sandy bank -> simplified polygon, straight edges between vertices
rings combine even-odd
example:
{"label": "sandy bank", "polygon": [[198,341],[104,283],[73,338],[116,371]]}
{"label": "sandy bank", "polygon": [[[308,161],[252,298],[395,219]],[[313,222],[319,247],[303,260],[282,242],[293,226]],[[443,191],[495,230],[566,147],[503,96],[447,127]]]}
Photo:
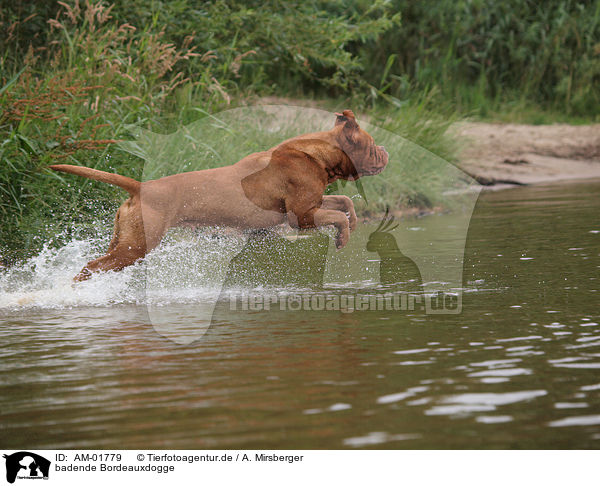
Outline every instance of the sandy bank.
{"label": "sandy bank", "polygon": [[459,122],[451,128],[452,134],[459,140],[460,146],[459,158],[461,167],[484,185],[492,185],[501,183],[530,184],[577,179],[600,178],[600,124],[576,126],[563,124],[543,125],[496,124],[473,122]]}

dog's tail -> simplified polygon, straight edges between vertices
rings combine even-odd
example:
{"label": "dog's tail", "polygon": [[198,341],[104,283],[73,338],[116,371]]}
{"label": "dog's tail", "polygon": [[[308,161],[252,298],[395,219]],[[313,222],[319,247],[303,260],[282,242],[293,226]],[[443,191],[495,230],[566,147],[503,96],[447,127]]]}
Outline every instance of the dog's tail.
{"label": "dog's tail", "polygon": [[132,196],[139,194],[141,185],[139,181],[117,174],[102,171],[90,168],[79,166],[62,164],[58,165],[51,165],[50,168],[56,171],[64,172],[73,174],[118,186],[130,193]]}

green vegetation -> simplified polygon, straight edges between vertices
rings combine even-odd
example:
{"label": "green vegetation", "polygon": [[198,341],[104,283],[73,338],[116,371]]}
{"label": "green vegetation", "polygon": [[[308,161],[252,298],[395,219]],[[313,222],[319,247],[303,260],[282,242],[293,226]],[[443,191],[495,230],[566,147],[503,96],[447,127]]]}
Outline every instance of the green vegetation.
{"label": "green vegetation", "polygon": [[388,92],[402,99],[414,92],[434,86],[440,89],[441,99],[451,99],[456,110],[485,116],[508,111],[518,118],[520,110],[531,113],[534,106],[548,121],[550,113],[598,119],[600,99],[600,3],[596,0],[549,0],[542,2],[531,0],[506,0],[499,2],[487,0],[426,0],[415,2],[408,0],[396,0],[393,5],[402,12],[402,28],[385,31],[373,53],[366,77],[376,78],[382,65],[394,55]]}
{"label": "green vegetation", "polygon": [[[116,0],[111,3],[94,0],[0,2],[0,144],[0,258],[7,263],[37,251],[44,242],[107,231],[115,208],[124,197],[120,189],[79,178],[58,175],[44,169],[51,163],[78,164],[141,178],[144,160],[117,147],[118,140],[129,140],[138,127],[164,134],[228,108],[252,103],[262,96],[271,95],[324,100],[323,108],[350,108],[452,162],[453,144],[444,131],[456,117],[475,116],[538,122],[566,120],[581,122],[598,120],[600,101],[600,1],[549,0],[542,5],[532,1],[383,1],[283,2]],[[404,198],[397,198],[399,206],[422,200],[419,187],[412,187]]]}

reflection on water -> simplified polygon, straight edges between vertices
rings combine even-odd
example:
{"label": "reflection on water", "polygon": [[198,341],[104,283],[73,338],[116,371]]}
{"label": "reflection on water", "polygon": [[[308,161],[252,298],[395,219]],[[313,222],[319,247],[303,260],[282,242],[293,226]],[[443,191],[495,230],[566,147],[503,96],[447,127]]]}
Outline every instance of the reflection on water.
{"label": "reflection on water", "polygon": [[[422,311],[306,312],[275,310],[232,310],[225,300],[216,305],[212,324],[201,340],[189,345],[177,345],[158,334],[149,321],[148,309],[139,303],[145,293],[137,284],[139,267],[91,281],[88,287],[71,288],[71,272],[50,254],[38,257],[36,279],[54,279],[55,288],[39,286],[25,269],[1,276],[0,408],[2,415],[1,448],[383,448],[596,448],[600,439],[600,311],[598,305],[600,254],[600,183],[579,184],[525,188],[482,194],[472,219],[465,253],[463,311],[458,315],[428,315]],[[187,320],[190,310],[183,291],[176,303],[159,301],[175,319]],[[74,244],[61,250],[72,266],[79,267],[92,250]],[[447,217],[443,215],[399,223],[407,228],[429,228],[428,220]],[[378,260],[372,251],[364,259]],[[48,302],[44,309],[31,303]]]}

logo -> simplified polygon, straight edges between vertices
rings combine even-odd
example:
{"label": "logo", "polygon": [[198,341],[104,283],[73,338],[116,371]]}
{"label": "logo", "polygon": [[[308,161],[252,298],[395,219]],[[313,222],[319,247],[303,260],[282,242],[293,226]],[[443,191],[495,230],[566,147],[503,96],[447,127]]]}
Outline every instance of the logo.
{"label": "logo", "polygon": [[48,476],[51,462],[45,458],[35,453],[25,451],[21,451],[8,455],[4,454],[6,465],[6,478],[9,483],[14,483],[17,478],[22,479],[48,479]]}

